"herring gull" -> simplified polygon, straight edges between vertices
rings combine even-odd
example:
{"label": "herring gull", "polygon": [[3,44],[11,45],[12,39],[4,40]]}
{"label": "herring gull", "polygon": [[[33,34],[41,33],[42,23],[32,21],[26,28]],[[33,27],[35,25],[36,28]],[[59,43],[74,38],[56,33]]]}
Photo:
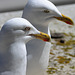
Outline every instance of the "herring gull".
{"label": "herring gull", "polygon": [[25,45],[29,40],[37,38],[37,39],[41,39],[41,40],[49,42],[50,40],[50,39],[49,35],[39,31],[33,26],[32,25],[30,22],[25,19],[21,18],[14,18],[9,20],[3,25],[3,26],[0,32],[0,75],[26,75],[27,59],[27,54],[26,45]]}
{"label": "herring gull", "polygon": [[[72,19],[66,16],[65,16],[59,12],[59,11],[53,3],[48,0],[28,0],[28,2],[26,6],[25,5],[22,17],[27,19],[28,20],[38,29],[46,33],[48,33],[49,36],[50,34],[50,33],[48,25],[50,22],[50,20],[55,18],[56,19],[64,22],[68,24],[73,25],[73,23]],[[49,56],[50,49],[51,45],[50,43],[45,43],[36,39],[37,40],[32,40],[28,43],[27,44],[28,58],[27,74],[28,75],[44,75],[46,72],[48,66]]]}

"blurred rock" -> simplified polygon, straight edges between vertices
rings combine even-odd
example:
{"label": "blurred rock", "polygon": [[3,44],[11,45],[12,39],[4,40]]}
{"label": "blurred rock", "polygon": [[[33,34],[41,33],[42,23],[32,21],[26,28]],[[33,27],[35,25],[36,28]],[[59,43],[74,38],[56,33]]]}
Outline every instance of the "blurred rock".
{"label": "blurred rock", "polygon": [[64,34],[62,33],[51,33],[51,38],[55,39],[59,39],[64,37]]}

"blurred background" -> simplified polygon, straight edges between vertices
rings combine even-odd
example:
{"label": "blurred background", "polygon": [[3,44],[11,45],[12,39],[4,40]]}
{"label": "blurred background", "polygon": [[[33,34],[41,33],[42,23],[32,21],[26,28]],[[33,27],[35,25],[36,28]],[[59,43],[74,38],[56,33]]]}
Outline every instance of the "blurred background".
{"label": "blurred background", "polygon": [[[26,0],[0,0],[0,12],[10,11],[17,10],[22,10],[27,2]],[[49,0],[51,1],[56,5],[62,5],[75,3],[75,0]]]}

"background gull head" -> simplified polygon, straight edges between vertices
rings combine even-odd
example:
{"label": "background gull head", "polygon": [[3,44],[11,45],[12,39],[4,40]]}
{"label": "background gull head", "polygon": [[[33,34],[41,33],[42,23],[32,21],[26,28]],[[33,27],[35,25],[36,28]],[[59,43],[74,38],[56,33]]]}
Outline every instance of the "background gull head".
{"label": "background gull head", "polygon": [[50,20],[54,18],[61,21],[65,22],[65,23],[73,25],[73,23],[72,19],[68,17],[63,15],[62,13],[61,15],[61,11],[59,11],[53,3],[48,0],[29,0],[27,4],[24,9],[22,17],[28,19],[32,24],[36,24],[43,25],[44,26],[45,24],[45,26],[49,24]]}

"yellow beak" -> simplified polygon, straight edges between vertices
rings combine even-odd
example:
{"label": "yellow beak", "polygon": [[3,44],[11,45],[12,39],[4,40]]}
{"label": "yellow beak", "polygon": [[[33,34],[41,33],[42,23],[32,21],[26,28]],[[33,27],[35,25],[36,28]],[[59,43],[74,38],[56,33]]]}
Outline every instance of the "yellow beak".
{"label": "yellow beak", "polygon": [[55,18],[68,24],[73,25],[74,25],[73,20],[70,18],[62,14],[62,17],[55,17]]}
{"label": "yellow beak", "polygon": [[30,36],[34,36],[35,38],[40,39],[47,42],[50,42],[51,40],[50,36],[48,34],[41,32],[39,33],[41,34],[30,34]]}

